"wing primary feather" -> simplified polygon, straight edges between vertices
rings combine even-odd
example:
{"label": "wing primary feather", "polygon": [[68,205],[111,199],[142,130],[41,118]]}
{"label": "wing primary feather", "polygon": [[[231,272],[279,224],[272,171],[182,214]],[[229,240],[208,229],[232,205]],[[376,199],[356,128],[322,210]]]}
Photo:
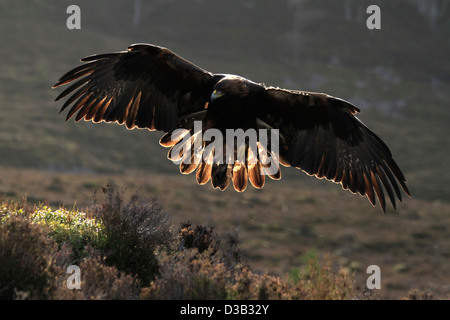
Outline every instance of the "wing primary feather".
{"label": "wing primary feather", "polygon": [[393,193],[392,188],[389,182],[386,177],[384,170],[377,165],[376,168],[378,175],[380,178],[387,192],[390,199],[392,206],[393,204],[394,209],[396,209],[396,202],[395,197]]}
{"label": "wing primary feather", "polygon": [[[67,108],[70,105],[77,99],[79,98],[87,92],[89,88],[86,86],[85,86],[81,88],[68,99],[64,104],[60,110],[60,112],[61,112]],[[73,106],[66,118],[66,120],[70,119],[70,118],[74,113],[73,111],[76,104]],[[77,108],[75,111],[75,113],[77,109],[78,110]]]}
{"label": "wing primary feather", "polygon": [[[86,93],[82,95],[73,106],[69,113],[68,114],[67,119],[68,119],[73,116],[74,113],[81,109],[85,106],[84,104],[89,98],[91,94],[92,93]],[[78,122],[79,120],[77,116],[75,121]]]}
{"label": "wing primary feather", "polygon": [[91,120],[95,123],[99,122],[102,120],[102,116],[106,110],[107,110],[113,99],[113,97],[112,97],[108,99],[108,97],[105,97],[105,99],[101,101],[92,107],[91,107],[89,112],[88,113],[85,117],[86,122],[87,121]]}
{"label": "wing primary feather", "polygon": [[406,185],[406,180],[403,174],[398,166],[395,161],[391,158],[387,161],[385,159],[385,162],[390,169],[393,173],[397,179],[404,191],[408,196],[411,196],[411,194],[409,190]]}
{"label": "wing primary feather", "polygon": [[117,120],[119,124],[123,124],[126,122],[130,112],[130,110],[136,99],[136,93],[138,88],[136,87],[135,87],[131,96],[131,98],[125,108],[121,109],[117,105],[117,110],[116,112],[111,114],[112,115],[117,115]]}
{"label": "wing primary feather", "polygon": [[93,120],[93,122],[96,123],[100,122],[104,120],[104,115],[106,111],[107,111],[109,106],[112,102],[114,98],[115,97],[111,97],[108,101],[107,103],[100,107],[100,105],[94,109],[96,110]]}
{"label": "wing primary feather", "polygon": [[375,206],[376,202],[375,203],[375,198],[373,188],[371,182],[367,176],[368,175],[364,175],[365,182],[366,188],[366,195],[372,205]]}
{"label": "wing primary feather", "polygon": [[[55,100],[56,101],[57,101],[66,96],[70,93],[74,91],[84,84],[85,84],[90,81],[88,78],[84,78],[77,81],[67,88],[60,94],[59,94]],[[60,112],[63,111],[62,109]]]}
{"label": "wing primary feather", "polygon": [[126,127],[129,129],[131,129],[135,127],[135,119],[140,105],[141,97],[142,92],[140,91],[137,95],[137,96],[134,100],[132,105],[127,113],[126,123]]}
{"label": "wing primary feather", "polygon": [[373,185],[377,196],[381,207],[383,212],[383,214],[386,210],[386,206],[385,199],[382,187],[380,185],[380,181],[377,176],[373,171],[371,171],[371,175],[372,185]]}
{"label": "wing primary feather", "polygon": [[94,116],[98,108],[99,104],[95,102],[97,102],[97,98],[91,94],[88,100],[84,103],[86,105],[87,113],[85,117],[85,120],[91,120]]}
{"label": "wing primary feather", "polygon": [[356,174],[353,167],[352,165],[348,171],[349,175],[349,189],[352,193],[356,193],[356,182],[355,177],[356,179]]}
{"label": "wing primary feather", "polygon": [[356,189],[359,194],[363,196],[365,195],[366,191],[364,177],[364,172],[361,166],[359,164],[355,169],[357,182],[356,180]]}
{"label": "wing primary feather", "polygon": [[83,64],[69,71],[60,78],[57,82],[52,88],[55,88],[77,79],[93,72],[96,65],[96,62],[91,62],[93,63]]}
{"label": "wing primary feather", "polygon": [[[86,116],[89,111],[89,105],[88,105],[83,102],[84,106],[80,109],[76,117],[75,121],[77,122],[84,118]],[[97,103],[96,108],[101,107],[104,103],[107,98],[106,96],[102,98],[100,102]]]}
{"label": "wing primary feather", "polygon": [[382,167],[389,180],[391,183],[392,187],[393,187],[398,199],[401,201],[402,201],[402,197],[401,192],[399,188],[396,180],[390,169],[387,164],[383,161],[381,163],[381,167]]}
{"label": "wing primary feather", "polygon": [[120,51],[122,52],[111,53],[101,54],[97,54],[85,57],[80,60],[82,62],[91,62],[89,61],[97,62],[97,60],[99,60],[114,57],[118,56],[127,52],[128,51]]}

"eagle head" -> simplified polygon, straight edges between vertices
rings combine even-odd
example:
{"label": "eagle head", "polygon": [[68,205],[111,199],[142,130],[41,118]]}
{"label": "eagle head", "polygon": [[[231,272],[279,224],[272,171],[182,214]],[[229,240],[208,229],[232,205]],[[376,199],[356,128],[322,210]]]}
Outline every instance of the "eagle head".
{"label": "eagle head", "polygon": [[249,82],[247,79],[237,76],[231,75],[227,75],[222,79],[218,82],[217,82],[211,95],[211,102],[214,102],[215,100],[225,96],[225,97],[229,97],[242,98],[249,94]]}

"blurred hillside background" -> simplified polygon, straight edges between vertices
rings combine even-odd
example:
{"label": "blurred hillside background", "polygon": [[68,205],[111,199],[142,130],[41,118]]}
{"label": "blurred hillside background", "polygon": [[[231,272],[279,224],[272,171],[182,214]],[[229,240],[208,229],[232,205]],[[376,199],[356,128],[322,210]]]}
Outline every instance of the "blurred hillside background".
{"label": "blurred hillside background", "polygon": [[[29,201],[71,206],[89,206],[94,191],[109,183],[162,200],[166,209],[181,219],[213,224],[219,229],[238,228],[247,258],[262,271],[284,274],[302,265],[306,256],[330,252],[336,255],[340,263],[364,279],[366,266],[380,264],[385,285],[378,295],[384,298],[396,298],[413,288],[433,291],[438,297],[450,295],[449,242],[448,238],[450,205],[449,139],[450,129],[450,2],[445,0],[401,0],[397,1],[335,0],[152,0],[65,1],[59,0],[0,0],[0,172],[0,195],[19,200],[26,194]],[[358,117],[385,140],[406,177],[413,197],[398,205],[398,214],[391,210],[384,216],[366,200],[342,191],[338,185],[314,179],[293,168],[284,168],[282,181],[270,182],[259,192],[251,188],[241,195],[230,189],[220,193],[208,186],[198,186],[193,175],[182,176],[175,165],[166,159],[167,150],[157,144],[161,134],[142,130],[129,131],[117,125],[65,122],[65,114],[58,114],[61,103],[53,102],[59,91],[50,88],[62,74],[79,64],[79,59],[92,54],[125,50],[129,44],[144,42],[165,46],[210,72],[239,74],[254,81],[290,89],[325,92],[352,102],[363,110]],[[81,30],[68,30],[66,8],[73,3],[81,7]],[[368,30],[366,8],[374,3],[381,8],[381,30]]]}

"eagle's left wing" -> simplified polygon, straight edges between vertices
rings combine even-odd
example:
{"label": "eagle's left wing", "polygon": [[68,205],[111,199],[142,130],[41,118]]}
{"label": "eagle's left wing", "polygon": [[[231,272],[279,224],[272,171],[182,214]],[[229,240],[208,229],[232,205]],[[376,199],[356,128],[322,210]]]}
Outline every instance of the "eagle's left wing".
{"label": "eagle's left wing", "polygon": [[341,184],[343,188],[367,197],[375,206],[375,194],[378,198],[383,212],[385,211],[385,198],[383,190],[383,185],[395,209],[395,194],[401,201],[400,184],[406,194],[410,196],[405,177],[394,160],[390,151],[384,142],[355,116],[359,109],[346,101],[324,94],[280,89],[271,87],[266,89],[265,95],[258,118],[280,131],[280,158],[286,164],[301,169],[310,175],[330,180]]}

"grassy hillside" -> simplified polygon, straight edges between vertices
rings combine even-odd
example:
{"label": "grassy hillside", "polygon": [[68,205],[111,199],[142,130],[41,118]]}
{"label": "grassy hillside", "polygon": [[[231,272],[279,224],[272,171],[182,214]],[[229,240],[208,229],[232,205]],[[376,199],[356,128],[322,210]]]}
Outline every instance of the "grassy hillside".
{"label": "grassy hillside", "polygon": [[78,1],[82,11],[82,30],[68,30],[65,26],[67,2],[46,0],[25,5],[14,1],[2,1],[0,34],[6,45],[0,54],[2,73],[0,77],[1,167],[28,167],[49,170],[96,172],[120,172],[127,168],[155,171],[174,172],[170,163],[164,160],[166,151],[156,145],[160,134],[141,131],[130,132],[119,126],[65,123],[64,116],[57,113],[60,104],[52,102],[58,93],[49,88],[67,70],[77,65],[80,58],[94,53],[124,50],[130,43],[149,42],[165,45],[208,70],[241,74],[256,81],[283,87],[326,92],[354,102],[364,111],[359,117],[385,139],[404,170],[415,197],[430,199],[448,199],[450,194],[445,186],[450,179],[445,167],[449,159],[447,129],[449,114],[446,107],[450,99],[447,91],[449,68],[445,55],[449,48],[449,22],[442,17],[437,28],[430,29],[424,16],[408,1],[378,1],[383,13],[382,30],[368,30],[365,26],[364,6],[354,1],[347,1],[351,14],[346,18],[344,3],[328,1],[305,2],[297,8],[285,1],[275,4],[263,1],[236,2],[233,6],[217,1],[166,2],[142,3],[140,25],[133,26],[133,7],[124,1],[101,2]]}
{"label": "grassy hillside", "polygon": [[[236,227],[241,237],[243,252],[254,269],[284,275],[301,267],[307,256],[330,253],[336,256],[341,267],[355,271],[358,285],[363,287],[366,277],[365,268],[372,264],[381,265],[384,288],[376,293],[377,297],[400,298],[413,288],[433,291],[436,297],[448,297],[449,222],[450,174],[446,167],[450,161],[449,144],[449,82],[450,22],[449,7],[441,7],[434,26],[414,1],[268,1],[262,0],[234,1],[142,1],[139,19],[133,13],[134,2],[121,0],[99,1],[76,1],[82,11],[82,30],[68,30],[66,8],[72,1],[46,0],[24,2],[5,0],[0,3],[0,37],[4,42],[0,55],[0,196],[10,199],[20,199],[26,194],[30,203],[46,203],[52,206],[78,207],[81,211],[91,206],[93,193],[110,183],[131,193],[137,190],[148,199],[159,198],[178,221],[191,220],[198,224],[213,223],[219,232],[226,232]],[[159,133],[137,130],[131,131],[116,125],[64,122],[65,114],[58,114],[61,104],[53,102],[59,91],[50,88],[62,74],[79,64],[79,59],[90,54],[123,50],[131,43],[148,42],[165,46],[210,71],[240,74],[255,81],[286,88],[325,92],[351,101],[362,109],[359,118],[386,141],[407,178],[413,198],[400,203],[397,214],[390,210],[385,217],[364,199],[342,191],[338,185],[316,180],[292,168],[284,169],[282,181],[268,183],[261,191],[250,189],[242,195],[230,190],[219,192],[207,186],[197,186],[193,176],[181,176],[176,166],[166,159],[167,150],[158,145]],[[370,4],[378,4],[382,12],[382,30],[367,30],[365,9]]]}

